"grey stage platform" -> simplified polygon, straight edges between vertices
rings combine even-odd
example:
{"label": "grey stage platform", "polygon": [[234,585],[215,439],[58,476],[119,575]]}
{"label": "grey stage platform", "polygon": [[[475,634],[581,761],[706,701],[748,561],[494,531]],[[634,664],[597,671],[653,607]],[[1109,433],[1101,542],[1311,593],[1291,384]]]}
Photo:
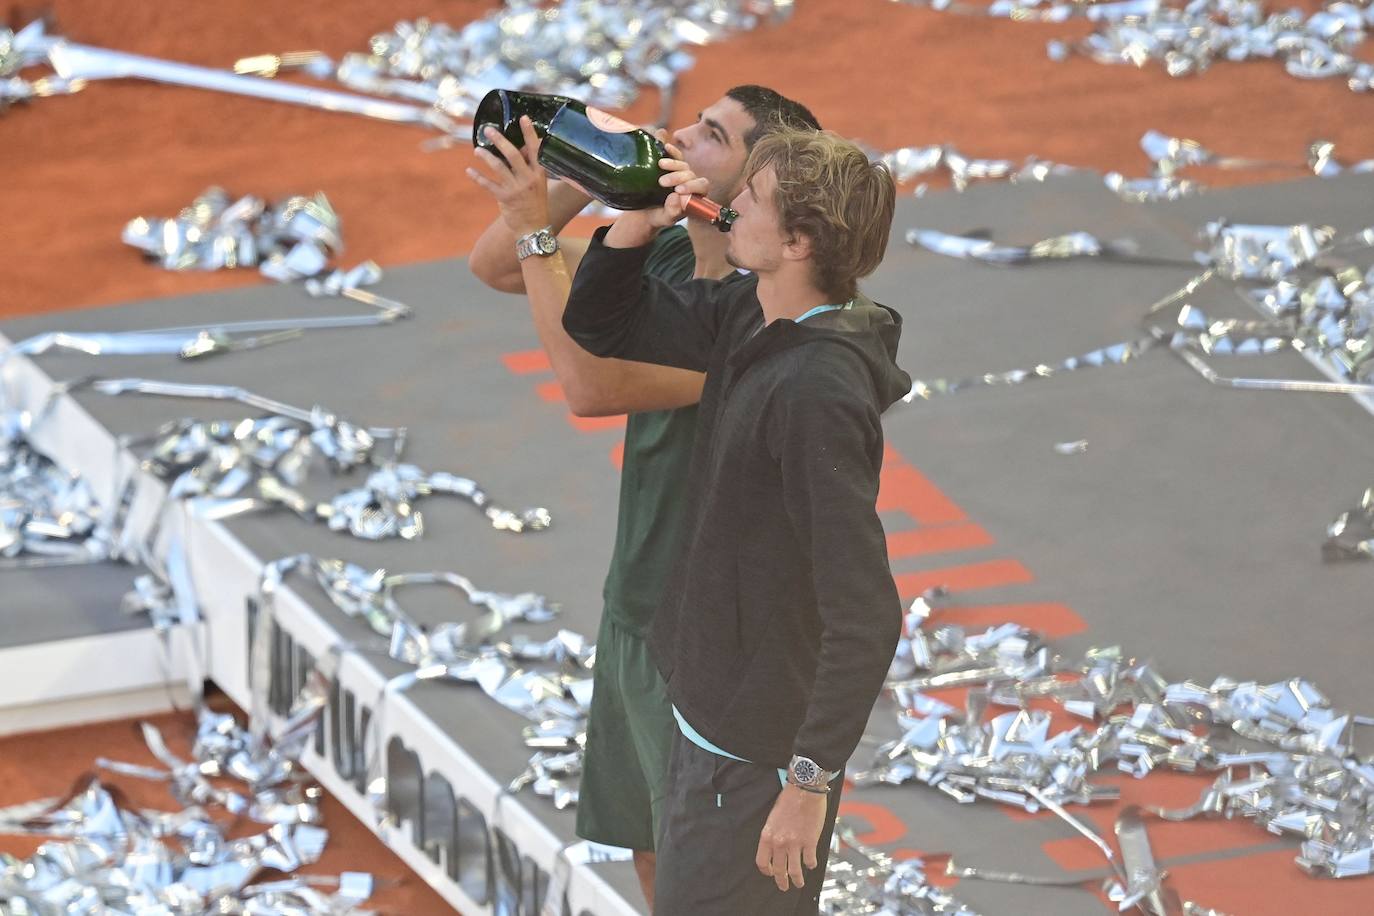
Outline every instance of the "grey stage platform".
{"label": "grey stage platform", "polygon": [[[951,605],[1067,604],[1088,626],[1055,644],[1066,653],[1117,642],[1174,678],[1311,676],[1340,705],[1369,713],[1374,677],[1362,628],[1370,611],[1374,565],[1322,565],[1318,553],[1325,526],[1374,482],[1374,418],[1349,397],[1236,391],[1211,387],[1169,352],[1155,351],[1128,366],[1089,370],[1011,388],[979,389],[894,408],[885,421],[890,445],[993,537],[991,547],[894,559],[898,576],[994,561],[1019,561],[1033,581],[955,592]],[[564,605],[562,625],[593,636],[613,529],[618,477],[609,457],[620,432],[576,430],[562,405],[536,394],[550,373],[513,374],[501,356],[538,347],[523,300],[487,291],[455,260],[389,270],[378,291],[416,306],[416,319],[373,331],[319,331],[298,342],[186,365],[164,357],[43,356],[37,363],[55,380],[94,374],[236,384],[295,405],[323,404],[361,424],[410,426],[409,460],[423,467],[469,475],[508,506],[547,505],[556,520],[548,532],[523,536],[494,533],[466,503],[437,497],[423,503],[428,533],[419,543],[361,543],[281,513],[231,519],[227,529],[263,562],[302,551],[400,571],[455,569],[494,591],[540,591]],[[1152,256],[1188,258],[1201,223],[1225,215],[1255,222],[1317,220],[1351,230],[1364,224],[1374,192],[1374,178],[1362,177],[1226,191],[1168,205],[1127,205],[1085,175],[1041,185],[993,186],[901,202],[888,258],[866,289],[906,317],[900,362],[917,378],[964,377],[1057,360],[1138,336],[1144,308],[1194,274],[1195,269],[1078,262],[1000,270],[911,249],[901,238],[911,225],[957,232],[987,227],[999,241],[1026,242],[1073,229],[1135,239]],[[1048,874],[1060,869],[1040,846],[1076,835],[1056,818],[1012,819],[991,804],[958,806],[940,793],[905,786],[857,791],[850,798],[895,812],[907,831],[884,847],[952,852],[979,864]],[[109,330],[340,311],[288,287],[264,287],[7,322],[0,329],[12,341],[46,329]],[[520,773],[528,755],[517,737],[524,722],[471,689],[423,684],[410,693],[423,712],[500,782]],[[146,433],[173,416],[245,416],[239,406],[141,397],[112,398],[85,392],[79,402],[113,433]],[[958,895],[982,914],[1096,914],[1104,905],[1086,893],[963,882]],[[13,591],[4,580],[11,634],[36,625],[48,603],[41,581]],[[1236,372],[1320,378],[1298,355],[1226,362]],[[1215,317],[1254,317],[1234,294],[1216,285],[1194,301]],[[519,796],[564,841],[572,840],[572,815],[528,794]],[[344,638],[365,635],[309,585],[300,591]],[[414,610],[432,621],[451,614],[449,596],[415,591]],[[629,901],[639,900],[628,864],[595,867]],[[103,590],[108,570],[70,570],[70,582]],[[889,715],[880,707],[871,727],[875,740],[890,734]],[[1061,456],[1055,443],[1087,439],[1086,453]],[[883,516],[893,531],[917,527],[903,512]],[[1275,839],[1252,827],[1255,846],[1272,850]],[[1350,883],[1351,902],[1369,891]]]}

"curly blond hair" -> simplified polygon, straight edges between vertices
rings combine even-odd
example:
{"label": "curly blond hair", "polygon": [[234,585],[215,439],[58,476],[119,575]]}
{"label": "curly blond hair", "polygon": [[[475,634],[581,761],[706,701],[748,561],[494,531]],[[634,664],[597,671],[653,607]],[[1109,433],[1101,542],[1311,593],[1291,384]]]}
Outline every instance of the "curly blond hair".
{"label": "curly blond hair", "polygon": [[857,280],[874,272],[885,253],[895,208],[895,181],[885,165],[871,162],[859,147],[830,131],[780,129],[761,137],[753,148],[744,171],[749,179],[771,166],[777,179],[775,202],[784,234],[805,236],[811,243],[811,260],[816,286],[836,303],[849,300],[857,294]]}

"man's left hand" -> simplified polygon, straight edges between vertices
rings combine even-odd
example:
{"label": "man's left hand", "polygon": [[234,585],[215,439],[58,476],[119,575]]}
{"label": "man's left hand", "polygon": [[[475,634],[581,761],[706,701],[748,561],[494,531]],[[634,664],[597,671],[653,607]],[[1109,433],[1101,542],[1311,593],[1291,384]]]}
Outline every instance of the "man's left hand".
{"label": "man's left hand", "polygon": [[484,174],[471,167],[466,170],[471,179],[492,194],[499,206],[503,220],[512,233],[519,237],[549,225],[547,174],[538,161],[540,140],[528,116],[521,116],[520,123],[525,145],[519,150],[491,125],[486,128],[485,138],[500,152],[500,157],[481,147],[475,149],[475,156],[488,172]]}
{"label": "man's left hand", "polygon": [[781,891],[787,891],[790,885],[800,888],[804,886],[803,868],[813,869],[817,867],[817,846],[825,823],[828,795],[808,792],[789,784],[784,786],[775,802],[761,834],[756,856],[756,865],[761,873],[773,879]]}

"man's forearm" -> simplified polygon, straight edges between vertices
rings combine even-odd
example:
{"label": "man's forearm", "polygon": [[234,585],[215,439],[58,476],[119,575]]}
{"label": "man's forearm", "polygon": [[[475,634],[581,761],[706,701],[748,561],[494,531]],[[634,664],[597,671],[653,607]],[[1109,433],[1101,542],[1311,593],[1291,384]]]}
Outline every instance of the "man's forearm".
{"label": "man's forearm", "polygon": [[696,403],[700,397],[702,378],[699,373],[594,356],[572,339],[563,326],[563,316],[571,286],[571,276],[561,250],[549,258],[531,257],[522,262],[522,274],[536,331],[567,399],[569,409],[577,416],[604,416],[644,410],[672,409]]}
{"label": "man's forearm", "polygon": [[650,221],[646,211],[630,211],[619,215],[603,238],[603,244],[609,248],[638,248],[653,242],[659,230]]}
{"label": "man's forearm", "polygon": [[[515,251],[517,235],[502,218],[497,218],[487,229],[477,241],[470,256],[470,263],[481,266],[482,273],[487,277],[510,275],[514,276],[523,272]],[[548,197],[548,223],[557,236],[591,201],[585,194],[561,181],[550,181]],[[528,231],[533,231],[543,226],[531,226]]]}
{"label": "man's forearm", "polygon": [[572,282],[563,253],[559,251],[548,257],[531,257],[520,263],[537,335],[575,413],[584,400],[587,380],[615,370],[609,361],[593,356],[576,343],[563,328],[563,314]]}

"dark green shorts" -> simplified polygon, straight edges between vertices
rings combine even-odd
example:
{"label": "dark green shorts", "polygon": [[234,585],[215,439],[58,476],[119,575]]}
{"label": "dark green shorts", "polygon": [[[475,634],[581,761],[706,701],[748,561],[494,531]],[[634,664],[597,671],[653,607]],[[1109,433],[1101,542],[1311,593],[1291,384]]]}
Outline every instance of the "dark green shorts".
{"label": "dark green shorts", "polygon": [[665,796],[667,771],[676,724],[666,690],[644,639],[617,623],[608,614],[603,616],[596,647],[593,694],[577,811],[576,832],[582,839],[649,852],[655,848],[660,811]]}

